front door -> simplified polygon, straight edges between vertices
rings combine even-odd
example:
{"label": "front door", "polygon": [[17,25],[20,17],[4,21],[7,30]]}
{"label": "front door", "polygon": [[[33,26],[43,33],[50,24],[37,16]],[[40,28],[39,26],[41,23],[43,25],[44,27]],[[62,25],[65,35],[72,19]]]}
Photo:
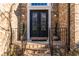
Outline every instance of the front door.
{"label": "front door", "polygon": [[[46,10],[31,10],[30,13],[30,37],[35,39],[36,40],[41,39],[44,40],[42,39],[46,40],[43,38],[47,38],[48,36],[48,11]],[[32,38],[32,40],[33,40],[33,39]]]}

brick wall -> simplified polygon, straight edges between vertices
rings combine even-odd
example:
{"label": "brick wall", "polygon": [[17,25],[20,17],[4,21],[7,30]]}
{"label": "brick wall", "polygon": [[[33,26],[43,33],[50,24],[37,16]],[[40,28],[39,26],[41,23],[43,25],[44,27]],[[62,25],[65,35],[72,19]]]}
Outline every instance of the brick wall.
{"label": "brick wall", "polygon": [[[52,30],[51,34],[52,32],[51,36],[52,38],[51,39],[54,37],[52,36],[55,31],[54,29],[55,29],[57,21],[58,23],[58,27],[63,28],[68,28],[68,4],[60,3],[58,4],[52,4],[52,14],[51,27],[51,32]],[[63,46],[65,45],[65,39],[62,38],[66,36],[67,35],[64,35],[62,37],[63,32],[61,32],[60,37],[61,37],[61,41]],[[59,33],[58,32],[58,34],[59,34]],[[64,43],[63,44],[63,42],[64,42]]]}
{"label": "brick wall", "polygon": [[79,4],[75,4],[75,42],[77,47],[79,47]]}
{"label": "brick wall", "polygon": [[[67,29],[68,31],[68,25],[69,27],[68,22],[68,18],[69,14],[68,10],[69,12],[68,7],[69,7],[67,3],[60,3],[58,4],[52,4],[52,14],[51,27],[52,32],[54,32],[53,28],[54,28],[57,21],[58,21],[59,27],[61,28],[62,27]],[[71,2],[70,6],[70,46],[71,48],[75,47],[75,13],[74,15],[75,9],[75,4],[72,4]],[[64,47],[65,43],[65,39],[62,38],[66,36],[65,34],[63,37],[61,37],[62,44]],[[63,33],[64,32],[61,32],[61,36]],[[67,31],[68,35],[69,35],[69,33]],[[53,34],[52,33],[52,35],[53,35]],[[63,44],[63,42],[64,42],[64,43]]]}
{"label": "brick wall", "polygon": [[50,34],[51,39],[53,39],[53,35],[55,32],[56,23],[59,22],[59,15],[58,8],[58,4],[56,3],[53,4],[52,2],[51,7],[51,36]]}
{"label": "brick wall", "polygon": [[75,5],[76,4],[72,3],[70,5],[70,45],[71,49],[75,48]]}

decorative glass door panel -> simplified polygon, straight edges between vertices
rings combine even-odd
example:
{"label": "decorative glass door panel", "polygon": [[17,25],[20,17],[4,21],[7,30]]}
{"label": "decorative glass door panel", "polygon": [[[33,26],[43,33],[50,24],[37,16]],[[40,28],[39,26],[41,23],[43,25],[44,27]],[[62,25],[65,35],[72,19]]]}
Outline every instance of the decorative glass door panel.
{"label": "decorative glass door panel", "polygon": [[48,11],[44,11],[40,10],[42,11],[38,10],[40,11],[36,10],[31,10],[30,13],[30,37],[48,37]]}
{"label": "decorative glass door panel", "polygon": [[46,29],[46,13],[41,13],[41,31],[45,31]]}
{"label": "decorative glass door panel", "polygon": [[40,12],[40,33],[41,35],[39,36],[43,37],[47,37],[48,35],[48,16],[47,12]]}
{"label": "decorative glass door panel", "polygon": [[38,21],[38,12],[36,12],[30,11],[30,36],[35,37],[35,36],[38,37],[39,35],[39,29],[38,24],[39,26]]}
{"label": "decorative glass door panel", "polygon": [[32,31],[36,31],[37,29],[37,24],[38,26],[37,21],[37,13],[33,13],[32,16],[32,20],[33,18],[32,23],[32,29],[33,27]]}

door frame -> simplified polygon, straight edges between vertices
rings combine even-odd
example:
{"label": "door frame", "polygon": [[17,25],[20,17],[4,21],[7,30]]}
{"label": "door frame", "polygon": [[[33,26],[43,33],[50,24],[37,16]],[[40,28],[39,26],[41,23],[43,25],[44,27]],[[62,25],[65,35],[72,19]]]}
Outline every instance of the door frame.
{"label": "door frame", "polygon": [[[41,36],[41,38],[44,37],[42,38],[47,37],[48,39],[48,10],[30,10],[30,29],[31,27],[30,31],[30,35],[31,39],[33,37],[39,37],[38,40]],[[43,31],[39,31],[40,29],[37,30],[36,35],[32,32],[32,20],[33,22],[32,17],[32,13],[37,13],[38,20],[36,21],[39,23],[38,26],[40,28],[39,26],[42,24],[38,21],[42,21],[40,20],[41,14],[41,13],[45,13],[46,15],[46,31],[45,32]],[[39,18],[39,16],[40,16],[40,17]],[[38,33],[38,34],[37,35],[37,33]],[[39,36],[39,34],[40,34],[40,35]]]}
{"label": "door frame", "polygon": [[[48,10],[48,30],[51,28],[51,4],[49,3],[49,5],[48,6],[39,6],[37,7],[37,6],[36,7],[30,6],[30,4],[27,4],[27,41],[32,41],[30,40],[32,38],[30,37],[30,10]],[[49,42],[49,31],[48,31],[48,40],[47,40]],[[39,8],[38,8],[39,7]]]}

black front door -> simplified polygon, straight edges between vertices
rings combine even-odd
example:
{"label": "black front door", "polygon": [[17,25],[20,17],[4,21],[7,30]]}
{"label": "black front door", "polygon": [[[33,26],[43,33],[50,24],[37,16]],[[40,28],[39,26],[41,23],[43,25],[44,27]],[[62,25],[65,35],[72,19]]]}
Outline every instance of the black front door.
{"label": "black front door", "polygon": [[30,13],[30,37],[48,37],[48,11],[46,10],[31,10]]}

